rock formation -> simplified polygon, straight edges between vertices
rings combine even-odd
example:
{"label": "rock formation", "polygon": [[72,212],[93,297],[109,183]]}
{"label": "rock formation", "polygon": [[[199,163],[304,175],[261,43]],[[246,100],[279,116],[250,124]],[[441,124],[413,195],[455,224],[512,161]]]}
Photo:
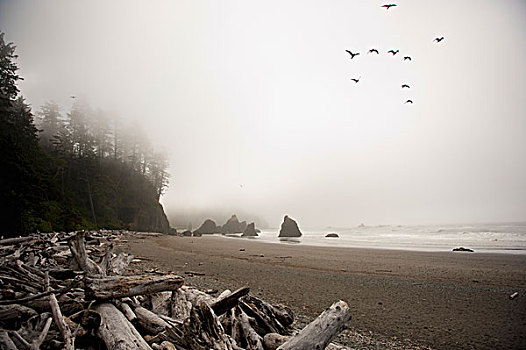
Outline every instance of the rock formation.
{"label": "rock formation", "polygon": [[193,236],[198,236],[204,234],[209,234],[220,233],[220,228],[216,225],[214,221],[210,219],[208,219],[204,221],[204,222],[198,229],[193,232]]}
{"label": "rock formation", "polygon": [[283,222],[281,226],[280,232],[278,237],[300,237],[303,235],[302,234],[298,227],[297,223],[286,215]]}
{"label": "rock formation", "polygon": [[258,236],[257,232],[255,228],[255,224],[256,223],[252,222],[246,227],[242,235],[242,237],[253,237]]}
{"label": "rock formation", "polygon": [[243,233],[247,226],[247,225],[246,221],[240,222],[239,221],[236,215],[235,214],[231,216],[231,218],[222,226],[221,230],[221,233],[225,234],[236,233]]}
{"label": "rock formation", "polygon": [[329,233],[324,237],[329,238],[339,238],[339,235],[336,233]]}
{"label": "rock formation", "polygon": [[457,252],[455,251],[466,252],[474,252],[474,250],[467,248],[461,247],[457,247],[459,248],[455,248],[451,251]]}

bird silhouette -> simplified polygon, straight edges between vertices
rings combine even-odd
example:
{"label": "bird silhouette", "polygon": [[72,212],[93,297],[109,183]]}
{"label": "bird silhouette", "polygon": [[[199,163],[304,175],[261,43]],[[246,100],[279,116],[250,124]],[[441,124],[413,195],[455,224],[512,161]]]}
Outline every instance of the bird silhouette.
{"label": "bird silhouette", "polygon": [[71,95],[70,98],[75,99],[76,97],[77,96]]}
{"label": "bird silhouette", "polygon": [[374,49],[371,49],[367,52],[370,53],[374,53],[379,54],[378,50],[373,48]]}
{"label": "bird silhouette", "polygon": [[392,53],[393,56],[397,54],[399,51],[400,50],[393,51],[395,50],[389,50],[388,53]]}
{"label": "bird silhouette", "polygon": [[406,84],[404,84],[400,87],[405,88],[410,88],[410,86]]}
{"label": "bird silhouette", "polygon": [[409,99],[405,102],[405,104],[409,103],[413,104],[413,101]]}
{"label": "bird silhouette", "polygon": [[387,5],[383,5],[380,7],[385,7],[387,10],[391,7],[398,6],[395,4],[385,4]]}
{"label": "bird silhouette", "polygon": [[444,39],[443,35],[442,37],[438,38],[440,37],[435,38],[433,41],[437,41],[437,43],[439,43]]}
{"label": "bird silhouette", "polygon": [[361,77],[360,75],[360,77],[356,79],[357,78],[352,78],[350,79],[356,83],[358,83],[360,81]]}
{"label": "bird silhouette", "polygon": [[351,55],[351,59],[352,59],[356,56],[360,54],[358,53],[352,53],[352,52],[348,50],[344,50]]}
{"label": "bird silhouette", "polygon": [[410,56],[405,56],[404,59],[404,61],[407,60],[411,61],[412,60]]}

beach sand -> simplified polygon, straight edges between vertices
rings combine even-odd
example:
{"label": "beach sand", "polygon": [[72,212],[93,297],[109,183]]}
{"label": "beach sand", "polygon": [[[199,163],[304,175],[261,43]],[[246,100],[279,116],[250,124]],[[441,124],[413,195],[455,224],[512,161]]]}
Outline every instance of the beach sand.
{"label": "beach sand", "polygon": [[[156,268],[166,271],[172,271],[184,276],[187,284],[203,288],[234,289],[247,285],[251,288],[251,293],[269,301],[282,303],[291,307],[296,313],[312,319],[333,303],[341,299],[348,303],[352,312],[349,330],[373,339],[371,348],[389,348],[389,344],[415,343],[437,349],[526,349],[526,255],[466,253],[460,252],[422,252],[395,250],[315,247],[286,243],[278,244],[260,243],[250,239],[211,236],[195,237],[163,236],[131,236],[124,244],[127,251],[144,260],[139,268]],[[508,296],[517,291],[520,295],[512,301]],[[196,272],[203,275],[194,277],[187,272]]]}

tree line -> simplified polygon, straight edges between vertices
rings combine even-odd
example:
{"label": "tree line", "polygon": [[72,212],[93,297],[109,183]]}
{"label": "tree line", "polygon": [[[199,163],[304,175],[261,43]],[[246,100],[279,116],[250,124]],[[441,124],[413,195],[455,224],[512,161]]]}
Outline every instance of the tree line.
{"label": "tree line", "polygon": [[136,124],[126,125],[103,111],[76,99],[69,111],[65,112],[56,102],[48,101],[35,114],[20,94],[17,83],[21,78],[17,73],[15,46],[4,41],[4,33],[0,33],[0,149],[0,199],[2,222],[0,235],[10,236],[38,231],[75,230],[85,228],[120,228],[156,231],[167,231],[168,222],[158,201],[168,185],[167,160],[163,153],[155,151],[145,134]]}

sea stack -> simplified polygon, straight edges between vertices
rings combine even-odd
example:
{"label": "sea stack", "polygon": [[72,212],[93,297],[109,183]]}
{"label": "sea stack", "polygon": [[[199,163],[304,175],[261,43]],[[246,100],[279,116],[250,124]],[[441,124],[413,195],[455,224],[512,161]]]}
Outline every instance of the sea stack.
{"label": "sea stack", "polygon": [[254,237],[258,236],[257,232],[255,228],[255,224],[256,223],[252,222],[246,227],[242,235],[242,237]]}
{"label": "sea stack", "polygon": [[300,231],[296,222],[292,219],[285,215],[284,220],[281,226],[280,232],[278,237],[301,237],[302,235],[301,231]]}
{"label": "sea stack", "polygon": [[243,233],[247,226],[247,225],[246,221],[240,222],[239,221],[236,215],[235,214],[231,216],[231,218],[222,226],[221,230],[221,233],[225,234],[236,233]]}
{"label": "sea stack", "polygon": [[193,232],[193,236],[198,236],[202,234],[210,234],[219,233],[220,231],[219,229],[213,220],[209,219],[208,219],[204,221],[204,222],[198,229]]}

